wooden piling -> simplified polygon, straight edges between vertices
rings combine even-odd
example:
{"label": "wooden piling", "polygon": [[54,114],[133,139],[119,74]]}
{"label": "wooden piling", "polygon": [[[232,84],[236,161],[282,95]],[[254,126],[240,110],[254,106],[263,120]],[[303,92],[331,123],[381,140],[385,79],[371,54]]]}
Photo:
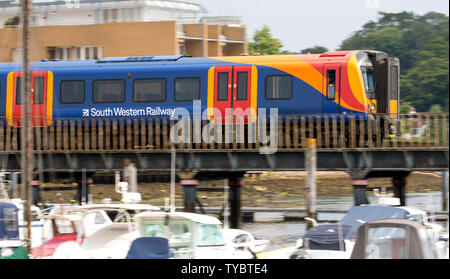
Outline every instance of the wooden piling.
{"label": "wooden piling", "polygon": [[[307,139],[307,148],[305,156],[306,180],[305,194],[306,204],[306,213],[307,217],[315,219],[317,218],[316,207],[316,164],[317,160],[316,141],[315,139]],[[308,228],[312,225],[308,224]]]}

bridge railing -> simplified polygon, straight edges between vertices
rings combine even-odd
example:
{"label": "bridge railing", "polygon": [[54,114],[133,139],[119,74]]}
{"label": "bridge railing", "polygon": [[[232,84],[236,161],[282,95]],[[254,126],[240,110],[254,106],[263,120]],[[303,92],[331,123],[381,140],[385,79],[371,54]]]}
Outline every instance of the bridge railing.
{"label": "bridge railing", "polygon": [[[361,115],[278,115],[275,122],[268,118],[248,124],[215,124],[205,120],[174,121],[168,118],[62,119],[53,119],[53,125],[44,127],[33,127],[33,138],[34,150],[38,152],[163,152],[173,147],[179,150],[258,150],[262,147],[270,147],[279,151],[305,150],[307,138],[316,138],[317,149],[323,150],[389,149],[448,149],[449,141],[449,113],[415,113],[417,114],[384,115],[380,114],[368,121]],[[0,121],[0,153],[20,151],[20,127],[10,126],[4,121]],[[388,131],[393,120],[398,123],[395,137],[389,137]]]}

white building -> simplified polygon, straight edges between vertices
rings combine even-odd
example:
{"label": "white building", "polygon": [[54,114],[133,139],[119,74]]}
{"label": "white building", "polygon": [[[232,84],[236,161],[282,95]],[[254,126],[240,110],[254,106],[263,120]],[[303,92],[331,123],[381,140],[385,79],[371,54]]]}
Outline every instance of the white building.
{"label": "white building", "polygon": [[[179,1],[159,0],[32,0],[32,12],[31,24],[37,26],[60,25],[71,25],[94,24],[114,22],[151,21],[174,20],[181,23],[190,23],[199,22],[200,17],[207,12],[204,7],[198,4]],[[0,24],[3,25],[7,19],[20,15],[21,9],[19,0],[0,0]]]}

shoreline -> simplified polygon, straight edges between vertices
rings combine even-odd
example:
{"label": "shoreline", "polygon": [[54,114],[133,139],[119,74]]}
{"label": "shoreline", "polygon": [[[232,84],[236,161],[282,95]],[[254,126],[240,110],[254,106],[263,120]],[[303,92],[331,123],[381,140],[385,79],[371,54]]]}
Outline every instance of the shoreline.
{"label": "shoreline", "polygon": [[[300,205],[305,196],[306,172],[265,172],[255,176],[242,178],[241,199],[242,207],[265,207],[274,205],[288,207]],[[353,189],[349,175],[344,172],[317,172],[316,178],[317,192],[317,199],[326,198],[353,196]],[[417,193],[441,192],[441,174],[434,172],[413,172],[407,177],[406,194]],[[138,189],[142,197],[141,203],[149,203],[156,206],[164,206],[165,200],[170,194],[170,182],[138,183]],[[109,198],[114,202],[120,202],[121,195],[115,192],[114,185],[110,184],[92,184],[88,191],[92,195],[94,203],[101,203],[103,198]],[[61,193],[62,200],[67,203],[73,201],[76,191],[41,191],[42,198],[45,203],[60,203],[61,199],[56,194]],[[197,195],[203,206],[218,206],[223,205],[223,193],[198,191]],[[392,187],[391,178],[370,178],[368,187],[386,187],[388,191]],[[211,180],[207,181],[199,181],[199,187],[206,188],[223,188],[224,180]],[[177,206],[183,206],[183,189],[180,183],[176,183],[175,197]],[[372,195],[371,191],[367,191],[367,196]]]}

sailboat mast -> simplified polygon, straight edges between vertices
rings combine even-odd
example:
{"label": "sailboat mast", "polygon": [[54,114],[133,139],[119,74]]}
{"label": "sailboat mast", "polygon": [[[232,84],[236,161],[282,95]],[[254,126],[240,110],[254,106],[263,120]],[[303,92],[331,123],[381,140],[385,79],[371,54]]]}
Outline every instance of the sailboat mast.
{"label": "sailboat mast", "polygon": [[31,201],[32,195],[31,191],[32,169],[33,164],[32,135],[31,110],[31,83],[29,63],[29,36],[30,38],[29,29],[30,9],[31,1],[29,0],[22,0],[21,5],[22,33],[22,51],[23,73],[24,86],[22,92],[20,93],[25,105],[22,106],[21,133],[21,149],[22,171],[22,185],[24,188],[26,201],[24,213],[26,222],[27,220],[27,229],[26,246],[29,254],[31,254],[31,226],[32,228],[31,219]]}

